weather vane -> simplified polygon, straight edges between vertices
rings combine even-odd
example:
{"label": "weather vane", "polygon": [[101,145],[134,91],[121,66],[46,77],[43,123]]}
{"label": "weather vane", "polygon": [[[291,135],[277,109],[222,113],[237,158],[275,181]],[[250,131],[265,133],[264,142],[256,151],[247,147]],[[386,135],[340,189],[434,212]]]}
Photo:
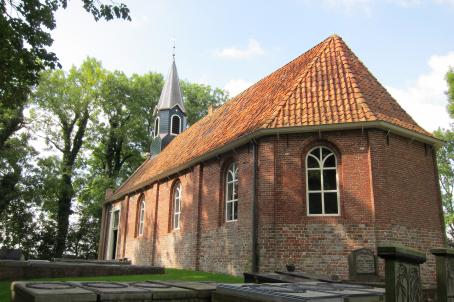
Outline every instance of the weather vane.
{"label": "weather vane", "polygon": [[175,45],[176,40],[174,37],[171,41],[173,42],[173,52],[172,57],[173,55],[173,59],[175,59],[175,50],[176,46]]}

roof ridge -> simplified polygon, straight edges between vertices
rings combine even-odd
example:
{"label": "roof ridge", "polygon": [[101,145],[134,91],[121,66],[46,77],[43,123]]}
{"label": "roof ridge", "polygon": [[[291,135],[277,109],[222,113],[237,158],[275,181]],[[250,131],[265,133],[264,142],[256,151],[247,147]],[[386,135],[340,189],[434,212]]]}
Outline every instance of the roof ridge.
{"label": "roof ridge", "polygon": [[[345,43],[342,38],[336,35],[332,37],[335,42],[335,52],[337,48],[341,54],[340,58],[342,63],[344,66],[347,78],[348,78],[354,94],[354,96],[361,105],[362,105],[366,115],[369,115],[369,118],[376,120],[378,119],[375,113],[373,113],[366,101],[363,93],[358,83],[355,75],[348,60],[347,55],[345,48],[350,52],[352,52]],[[358,95],[356,98],[356,93]]]}
{"label": "roof ridge", "polygon": [[[324,44],[320,49],[314,56],[310,62],[306,65],[305,72],[296,79],[294,84],[292,88],[286,93],[284,97],[279,103],[276,108],[271,115],[271,117],[265,121],[261,128],[266,128],[270,127],[273,122],[282,110],[294,91],[307,76],[314,66],[316,61],[320,60],[320,54],[322,54],[328,46],[334,39],[336,35],[332,35],[320,43],[303,54],[303,55],[309,53],[313,49],[318,46]],[[292,63],[294,60],[288,63],[288,64]]]}
{"label": "roof ridge", "polygon": [[[400,121],[402,123],[406,124],[413,129],[418,128],[427,135],[431,136],[431,133],[427,131],[418,124],[413,118],[399,103],[391,94],[380,82],[364,63],[362,62],[350,48],[341,38],[337,36],[338,40],[342,41],[341,45],[348,50],[349,56],[350,59],[351,55],[358,63],[361,68],[366,72],[368,76],[372,78],[375,83],[384,91],[406,116],[410,122]],[[367,111],[374,120],[381,120],[387,115],[380,112],[377,113],[371,109],[369,104],[363,96],[361,99],[362,103],[367,109]],[[359,90],[358,92],[362,95],[361,86],[357,80],[354,72],[352,72],[353,79]],[[394,121],[398,121],[399,119],[395,117],[390,117],[386,117]],[[350,68],[350,64],[346,61],[349,59],[345,56],[346,63]],[[351,68],[348,69],[351,71]],[[346,50],[342,49],[344,51]]]}

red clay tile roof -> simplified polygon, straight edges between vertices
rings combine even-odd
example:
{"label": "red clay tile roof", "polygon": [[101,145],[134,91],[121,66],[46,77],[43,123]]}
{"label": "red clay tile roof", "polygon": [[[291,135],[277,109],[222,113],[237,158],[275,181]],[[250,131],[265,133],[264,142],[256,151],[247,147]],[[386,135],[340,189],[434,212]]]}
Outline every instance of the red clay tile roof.
{"label": "red clay tile roof", "polygon": [[156,157],[145,161],[127,181],[117,189],[111,200],[119,199],[126,194],[141,187],[190,162],[243,136],[261,129],[309,126],[360,122],[383,121],[426,136],[432,136],[419,126],[399,105],[353,53],[339,36],[333,35],[241,93],[179,135]]}

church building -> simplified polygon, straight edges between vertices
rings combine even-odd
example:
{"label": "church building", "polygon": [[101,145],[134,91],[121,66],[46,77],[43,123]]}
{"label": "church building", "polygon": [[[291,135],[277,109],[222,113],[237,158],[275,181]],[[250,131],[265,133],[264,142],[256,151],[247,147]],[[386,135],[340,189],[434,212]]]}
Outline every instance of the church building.
{"label": "church building", "polygon": [[[174,59],[157,107],[150,157],[116,190],[107,194],[103,209],[99,251],[100,259],[130,258],[133,263],[233,274],[256,271],[265,272],[284,270],[287,264],[294,264],[297,270],[347,279],[349,275],[348,257],[353,250],[367,248],[375,252],[378,245],[394,243],[405,245],[427,252],[428,261],[422,266],[421,274],[425,283],[434,283],[435,262],[428,249],[446,245],[435,149],[442,143],[419,126],[400,106],[354,54],[339,36],[333,35],[247,89],[189,127]],[[383,276],[383,264],[379,263],[379,273]]]}

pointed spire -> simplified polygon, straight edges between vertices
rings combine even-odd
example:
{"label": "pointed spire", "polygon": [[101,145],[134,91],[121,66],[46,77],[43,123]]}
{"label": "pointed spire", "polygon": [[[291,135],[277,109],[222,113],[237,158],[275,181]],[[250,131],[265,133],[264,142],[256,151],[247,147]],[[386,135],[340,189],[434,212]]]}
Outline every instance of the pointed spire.
{"label": "pointed spire", "polygon": [[185,109],[183,103],[178,74],[175,62],[175,52],[173,52],[173,58],[171,67],[167,78],[164,85],[157,107],[158,110],[170,109],[177,106],[185,113]]}

